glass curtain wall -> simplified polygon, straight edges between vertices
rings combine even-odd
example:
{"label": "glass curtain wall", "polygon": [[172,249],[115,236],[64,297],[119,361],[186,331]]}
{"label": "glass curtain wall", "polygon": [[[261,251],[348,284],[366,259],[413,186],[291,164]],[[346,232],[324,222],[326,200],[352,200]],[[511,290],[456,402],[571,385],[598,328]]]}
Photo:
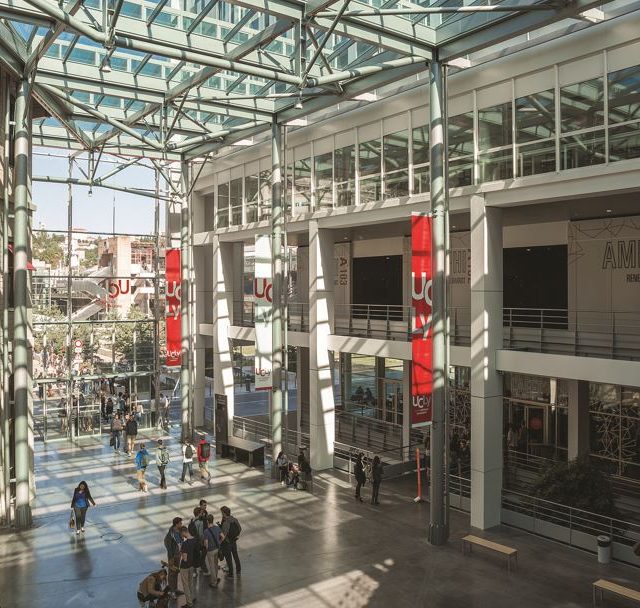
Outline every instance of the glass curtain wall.
{"label": "glass curtain wall", "polygon": [[[452,115],[448,117],[449,186],[456,188],[487,182],[542,174],[640,157],[640,66],[633,66],[575,83],[534,91],[501,103]],[[408,125],[383,136],[371,138],[378,125],[369,125],[336,135],[335,142],[344,143],[358,139],[364,129],[370,131],[357,144],[337,145],[331,153],[322,144],[322,153],[295,160],[287,165],[285,183],[287,199],[293,208],[305,212],[314,209],[349,206],[427,192],[429,187],[429,126],[419,124],[425,119],[415,119],[411,117],[393,116],[393,120]],[[255,218],[268,219],[270,212],[270,170],[261,170],[257,177],[251,169],[251,175],[244,180],[246,217],[242,219],[242,184],[227,179],[217,187],[217,226],[222,228]],[[384,129],[386,116],[379,126]]]}
{"label": "glass curtain wall", "polygon": [[160,280],[164,273],[164,263],[156,254],[164,244],[153,235],[116,234],[110,235],[36,229],[33,233],[33,256],[36,267],[33,273],[34,390],[34,421],[37,436],[45,440],[100,434],[112,414],[119,409],[139,410],[140,427],[151,427],[155,377],[160,354],[157,347],[161,343],[160,320],[165,315]]}

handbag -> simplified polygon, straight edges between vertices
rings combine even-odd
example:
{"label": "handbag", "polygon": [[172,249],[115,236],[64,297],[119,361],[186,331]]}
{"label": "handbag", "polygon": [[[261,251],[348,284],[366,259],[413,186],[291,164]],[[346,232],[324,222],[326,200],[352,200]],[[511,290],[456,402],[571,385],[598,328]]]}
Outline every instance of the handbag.
{"label": "handbag", "polygon": [[76,525],[74,513],[72,511],[69,521],[69,528],[71,529],[75,529]]}

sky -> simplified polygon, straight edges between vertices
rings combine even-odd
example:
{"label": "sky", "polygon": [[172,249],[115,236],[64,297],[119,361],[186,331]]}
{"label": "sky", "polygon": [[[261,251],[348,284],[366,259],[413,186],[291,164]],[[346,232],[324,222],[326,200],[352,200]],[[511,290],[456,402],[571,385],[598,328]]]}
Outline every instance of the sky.
{"label": "sky", "polygon": [[[104,188],[94,187],[90,197],[88,187],[73,186],[73,229],[81,228],[91,232],[111,232],[113,228],[113,209],[115,204],[115,233],[152,234],[154,227],[154,199],[137,196]],[[33,228],[43,227],[49,230],[67,230],[67,186],[63,184],[53,184],[33,181],[33,201],[37,208],[34,217]],[[66,157],[67,150],[34,147],[32,176],[45,176],[68,177],[68,161]],[[108,182],[121,186],[140,188],[154,188],[154,171],[133,165],[111,178]],[[114,168],[115,164],[105,164],[101,163],[96,172],[97,177],[105,174]],[[161,231],[164,226],[164,204],[161,203],[160,213]],[[73,177],[85,179],[80,170],[74,166]],[[87,172],[87,159],[79,161]],[[112,161],[113,157],[104,156],[103,160]]]}

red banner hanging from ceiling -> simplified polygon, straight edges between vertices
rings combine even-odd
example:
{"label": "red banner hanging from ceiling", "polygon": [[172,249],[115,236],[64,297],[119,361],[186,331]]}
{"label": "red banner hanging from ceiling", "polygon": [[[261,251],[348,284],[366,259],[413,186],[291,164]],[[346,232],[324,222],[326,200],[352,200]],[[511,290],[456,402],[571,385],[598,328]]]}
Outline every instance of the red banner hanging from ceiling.
{"label": "red banner hanging from ceiling", "polygon": [[179,248],[175,248],[166,250],[166,271],[165,275],[166,279],[166,366],[181,366],[181,360],[181,252]]}
{"label": "red banner hanging from ceiling", "polygon": [[432,262],[431,239],[432,219],[429,214],[412,214],[412,256],[411,260],[412,274],[412,297],[413,317],[412,330],[411,423],[413,427],[426,425],[432,421],[432,389],[433,385],[432,362],[432,302],[431,297],[432,275]]}

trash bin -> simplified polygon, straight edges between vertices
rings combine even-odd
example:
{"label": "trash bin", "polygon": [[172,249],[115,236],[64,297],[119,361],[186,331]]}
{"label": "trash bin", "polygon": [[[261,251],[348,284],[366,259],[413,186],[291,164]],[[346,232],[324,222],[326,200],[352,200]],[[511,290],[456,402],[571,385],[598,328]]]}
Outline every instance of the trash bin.
{"label": "trash bin", "polygon": [[611,538],[605,535],[597,536],[598,556],[598,562],[601,564],[609,564],[611,561]]}

